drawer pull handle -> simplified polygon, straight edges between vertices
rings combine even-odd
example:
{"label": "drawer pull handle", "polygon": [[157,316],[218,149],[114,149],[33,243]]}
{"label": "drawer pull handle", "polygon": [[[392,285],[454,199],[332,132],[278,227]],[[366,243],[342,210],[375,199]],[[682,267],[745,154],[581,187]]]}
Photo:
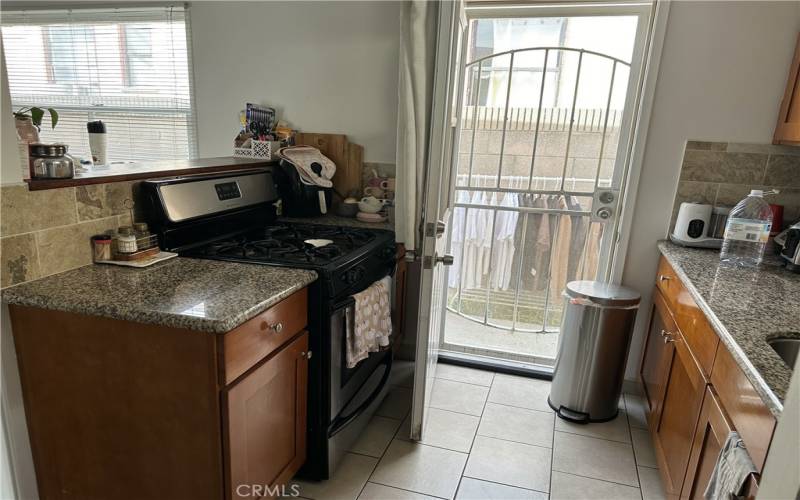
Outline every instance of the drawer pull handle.
{"label": "drawer pull handle", "polygon": [[662,281],[668,281],[672,279],[671,277],[664,275],[659,275],[659,280]]}
{"label": "drawer pull handle", "polygon": [[277,334],[282,332],[283,328],[283,326],[282,322],[280,322],[273,324],[269,324],[266,322],[262,322],[261,327],[262,330],[271,330],[272,332]]}
{"label": "drawer pull handle", "polygon": [[664,338],[664,342],[665,344],[673,342],[675,342],[680,339],[677,338],[677,333],[670,332],[666,332],[662,330],[662,335]]}
{"label": "drawer pull handle", "polygon": [[312,357],[313,352],[312,351],[309,351],[305,352],[301,352],[301,358],[305,358],[310,360]]}

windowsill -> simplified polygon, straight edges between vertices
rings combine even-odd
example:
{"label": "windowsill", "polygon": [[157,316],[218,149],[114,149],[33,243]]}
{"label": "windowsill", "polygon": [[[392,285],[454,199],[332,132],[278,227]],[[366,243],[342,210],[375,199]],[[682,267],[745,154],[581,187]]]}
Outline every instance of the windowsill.
{"label": "windowsill", "polygon": [[68,179],[30,179],[25,181],[31,191],[77,186],[159,178],[206,173],[210,173],[266,166],[270,163],[264,160],[229,157],[215,157],[186,160],[152,161],[118,164],[107,168],[94,170]]}

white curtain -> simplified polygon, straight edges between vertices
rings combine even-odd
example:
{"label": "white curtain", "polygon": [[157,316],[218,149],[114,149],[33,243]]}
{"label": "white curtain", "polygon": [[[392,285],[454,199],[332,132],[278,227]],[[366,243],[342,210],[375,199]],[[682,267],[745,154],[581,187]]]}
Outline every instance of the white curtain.
{"label": "white curtain", "polygon": [[404,1],[401,8],[401,31],[398,94],[398,129],[396,163],[396,200],[395,225],[397,241],[404,243],[407,249],[414,249],[418,247],[421,204],[424,197],[424,183],[425,163],[427,158],[436,45],[438,2],[419,0]]}

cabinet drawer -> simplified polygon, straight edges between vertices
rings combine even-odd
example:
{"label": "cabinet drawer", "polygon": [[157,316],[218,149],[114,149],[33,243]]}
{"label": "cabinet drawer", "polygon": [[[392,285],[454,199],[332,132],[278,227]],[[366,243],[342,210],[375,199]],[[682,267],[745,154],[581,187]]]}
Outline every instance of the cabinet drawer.
{"label": "cabinet drawer", "polygon": [[719,338],[711,327],[703,313],[692,298],[666,259],[662,256],[660,262],[656,280],[658,288],[663,292],[665,300],[688,347],[706,378],[710,376],[719,342]]}
{"label": "cabinet drawer", "polygon": [[681,287],[680,282],[676,274],[668,262],[665,257],[661,256],[656,276],[656,285],[660,290],[671,307],[675,302],[676,297]]}
{"label": "cabinet drawer", "polygon": [[721,404],[745,444],[756,467],[760,472],[763,467],[772,436],[776,421],[769,410],[724,345],[719,347],[711,377],[711,382],[718,396]]}
{"label": "cabinet drawer", "polygon": [[304,328],[307,323],[307,289],[302,289],[223,336],[223,353],[224,385],[229,384]]}

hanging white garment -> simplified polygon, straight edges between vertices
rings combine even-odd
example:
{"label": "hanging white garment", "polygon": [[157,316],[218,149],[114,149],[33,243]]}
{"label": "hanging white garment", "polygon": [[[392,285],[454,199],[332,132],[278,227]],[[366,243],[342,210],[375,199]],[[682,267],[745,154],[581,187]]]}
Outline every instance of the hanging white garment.
{"label": "hanging white garment", "polygon": [[[508,290],[511,280],[513,261],[515,252],[514,237],[519,217],[519,212],[508,210],[498,211],[497,228],[495,232],[495,248],[492,259],[492,265],[491,286],[496,289]],[[515,208],[520,205],[516,194],[506,193],[498,206]]]}
{"label": "hanging white garment", "polygon": [[[489,250],[484,251],[490,222],[489,210],[472,208],[467,211],[465,222],[466,226],[466,236],[464,242],[464,260],[462,268],[462,289],[479,288],[484,272],[484,256]],[[486,199],[485,194],[475,191],[471,197],[470,204],[477,205],[485,205]]]}
{"label": "hanging white garment", "polygon": [[[456,207],[453,212],[450,253],[454,258],[454,264],[448,268],[448,286],[451,288],[457,288],[461,277],[462,264],[464,257],[465,222],[466,209],[462,207]],[[456,203],[461,204],[469,204],[469,194],[465,191],[458,191]]]}

